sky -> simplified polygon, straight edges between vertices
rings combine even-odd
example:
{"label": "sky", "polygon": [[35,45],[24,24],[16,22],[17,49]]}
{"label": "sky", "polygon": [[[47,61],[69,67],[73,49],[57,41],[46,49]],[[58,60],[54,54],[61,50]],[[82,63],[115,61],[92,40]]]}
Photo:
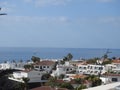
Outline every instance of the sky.
{"label": "sky", "polygon": [[120,50],[120,0],[0,0],[0,6],[2,9],[0,13],[7,13],[7,15],[5,16],[0,16],[0,47],[40,47],[71,48],[119,48]]}

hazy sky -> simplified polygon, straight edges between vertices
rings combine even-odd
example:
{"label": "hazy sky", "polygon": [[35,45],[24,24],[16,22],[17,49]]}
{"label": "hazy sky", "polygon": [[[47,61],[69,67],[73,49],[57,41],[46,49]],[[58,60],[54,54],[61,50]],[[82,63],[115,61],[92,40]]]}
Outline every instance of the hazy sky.
{"label": "hazy sky", "polygon": [[5,16],[0,16],[0,47],[66,47],[71,48],[69,47],[76,48],[120,48],[120,0],[0,0],[0,7],[2,7],[2,9],[0,13],[5,12],[9,15]]}

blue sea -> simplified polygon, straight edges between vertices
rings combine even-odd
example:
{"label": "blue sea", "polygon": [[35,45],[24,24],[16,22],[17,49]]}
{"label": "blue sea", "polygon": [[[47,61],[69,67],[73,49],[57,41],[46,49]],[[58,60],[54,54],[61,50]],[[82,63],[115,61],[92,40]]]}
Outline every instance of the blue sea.
{"label": "blue sea", "polygon": [[[15,60],[17,61],[21,60],[28,61],[26,60],[31,60],[32,55],[33,56],[37,56],[41,58],[42,59],[61,59],[69,53],[71,53],[73,56],[74,61],[76,59],[78,60],[82,58],[87,59],[97,57],[101,57],[106,53],[107,49],[97,49],[93,48],[95,49],[91,48],[33,48],[17,47],[12,48],[14,47],[1,47],[0,50],[0,62],[9,61]],[[119,57],[120,57],[120,49],[109,49],[110,52],[112,52],[107,55],[110,57],[114,57],[112,56]]]}

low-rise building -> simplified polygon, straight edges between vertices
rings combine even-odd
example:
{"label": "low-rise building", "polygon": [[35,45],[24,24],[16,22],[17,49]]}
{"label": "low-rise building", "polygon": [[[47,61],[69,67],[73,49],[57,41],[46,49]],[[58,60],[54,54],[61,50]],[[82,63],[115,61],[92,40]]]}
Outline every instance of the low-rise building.
{"label": "low-rise building", "polygon": [[46,82],[46,80],[41,80],[42,76],[46,73],[45,71],[41,71],[31,70],[25,70],[23,71],[17,71],[12,73],[14,74],[12,74],[8,77],[11,81],[12,80],[20,82],[24,82],[23,79],[24,78],[29,78],[29,80],[30,78],[29,83],[40,82]]}
{"label": "low-rise building", "polygon": [[106,71],[111,71],[117,68],[117,66],[113,64],[106,64],[105,67]]}
{"label": "low-rise building", "polygon": [[25,70],[24,69],[24,65],[27,63],[23,62],[8,62],[4,63],[1,63],[0,66],[0,70],[13,69]]}
{"label": "low-rise building", "polygon": [[49,74],[51,72],[55,65],[55,62],[53,61],[49,61],[45,60],[47,61],[41,61],[37,63],[33,64],[34,68],[34,69],[42,71],[47,71]]}
{"label": "low-rise building", "polygon": [[56,66],[56,70],[53,71],[51,75],[54,76],[60,76],[62,74],[67,74],[72,72],[73,71],[77,72],[76,71],[76,67],[70,64],[68,63],[70,62],[65,62],[65,64],[64,65],[60,64]]}
{"label": "low-rise building", "polygon": [[0,70],[4,70],[9,69],[11,68],[9,63],[1,63],[0,66]]}
{"label": "low-rise building", "polygon": [[104,74],[106,71],[104,66],[102,65],[91,65],[93,64],[81,65],[81,64],[77,66],[77,73],[80,74],[86,74],[95,75]]}

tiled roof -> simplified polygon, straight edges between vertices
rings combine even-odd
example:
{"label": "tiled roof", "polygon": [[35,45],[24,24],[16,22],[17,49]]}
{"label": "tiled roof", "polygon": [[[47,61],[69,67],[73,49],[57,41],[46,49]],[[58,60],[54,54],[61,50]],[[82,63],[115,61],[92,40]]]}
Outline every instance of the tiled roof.
{"label": "tiled roof", "polygon": [[40,86],[42,87],[38,87],[30,90],[69,90],[65,88],[59,88],[55,89],[57,88],[53,88],[49,86]]}
{"label": "tiled roof", "polygon": [[56,63],[52,61],[40,61],[40,62],[33,65],[37,65],[42,65],[40,66],[44,65],[48,66],[46,65],[50,66],[48,65],[54,65]]}
{"label": "tiled roof", "polygon": [[74,79],[79,78],[85,78],[87,76],[83,75],[75,75],[70,77],[73,77]]}
{"label": "tiled roof", "polygon": [[112,63],[120,63],[120,62],[119,58],[118,60],[112,60]]}
{"label": "tiled roof", "polygon": [[106,74],[106,76],[120,76],[120,74]]}
{"label": "tiled roof", "polygon": [[58,83],[63,83],[65,82],[61,79],[59,79],[54,82]]}

